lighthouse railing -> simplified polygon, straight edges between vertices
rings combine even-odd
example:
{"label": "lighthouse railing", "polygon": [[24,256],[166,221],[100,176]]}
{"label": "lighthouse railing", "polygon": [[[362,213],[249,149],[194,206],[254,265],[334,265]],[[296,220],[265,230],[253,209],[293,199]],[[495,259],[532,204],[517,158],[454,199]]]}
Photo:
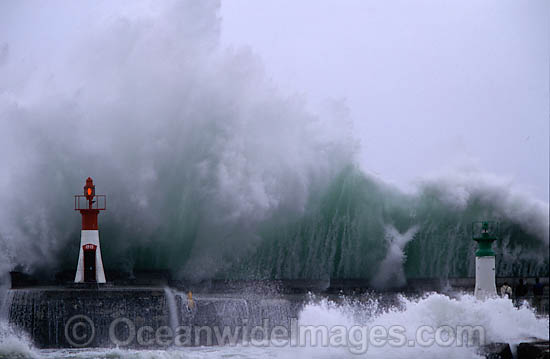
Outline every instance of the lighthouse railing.
{"label": "lighthouse railing", "polygon": [[480,221],[472,223],[472,239],[487,237],[497,239],[500,235],[500,223],[495,221]]}
{"label": "lighthouse railing", "polygon": [[[84,210],[89,209],[89,204],[88,200],[85,195],[75,195],[74,198],[75,202],[74,203],[74,209],[77,210]],[[106,210],[106,195],[95,195],[93,199],[92,208],[90,209],[105,210]]]}

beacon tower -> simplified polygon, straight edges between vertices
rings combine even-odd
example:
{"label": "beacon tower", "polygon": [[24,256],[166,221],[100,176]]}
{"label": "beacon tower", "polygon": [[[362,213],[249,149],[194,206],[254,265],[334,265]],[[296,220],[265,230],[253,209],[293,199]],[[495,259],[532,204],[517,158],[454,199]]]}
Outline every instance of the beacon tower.
{"label": "beacon tower", "polygon": [[83,195],[75,195],[75,210],[80,211],[82,219],[82,223],[80,247],[79,256],[75,278],[75,283],[106,283],[106,279],[103,266],[99,240],[98,221],[98,215],[101,211],[106,209],[106,195],[96,195],[92,178],[87,177]]}
{"label": "beacon tower", "polygon": [[473,239],[474,241],[478,242],[478,249],[475,254],[476,256],[475,298],[482,300],[491,297],[497,296],[495,280],[495,254],[492,249],[492,243],[497,239],[498,235],[499,226],[498,222],[491,222],[485,221],[483,222],[474,222],[472,227]]}

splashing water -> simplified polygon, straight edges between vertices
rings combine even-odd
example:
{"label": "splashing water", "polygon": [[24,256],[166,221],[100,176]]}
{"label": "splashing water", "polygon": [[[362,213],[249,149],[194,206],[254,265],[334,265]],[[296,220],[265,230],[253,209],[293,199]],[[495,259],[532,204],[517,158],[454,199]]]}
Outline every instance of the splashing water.
{"label": "splashing water", "polygon": [[168,314],[169,316],[170,327],[174,330],[179,326],[178,312],[176,300],[175,295],[172,289],[165,287],[164,290],[165,296],[167,303]]}
{"label": "splashing water", "polygon": [[4,319],[0,319],[0,358],[39,358],[37,351],[33,348],[29,339],[23,334],[16,333],[7,323]]}
{"label": "splashing water", "polygon": [[[409,299],[402,296],[399,305],[380,311],[380,301],[345,301],[341,304],[326,300],[314,301],[307,305],[300,314],[300,324],[333,327],[341,324],[348,328],[358,325],[370,328],[381,327],[388,331],[393,327],[400,326],[407,337],[402,345],[395,346],[389,345],[377,346],[370,343],[364,347],[367,358],[412,358],[416,357],[431,358],[449,357],[454,358],[479,358],[477,345],[469,347],[465,341],[460,346],[458,339],[450,340],[453,344],[447,346],[434,344],[429,346],[408,344],[418,342],[417,333],[424,325],[434,329],[446,326],[454,329],[467,326],[480,326],[485,343],[501,342],[515,344],[533,337],[548,340],[549,326],[548,318],[537,318],[533,311],[527,307],[516,308],[509,299],[497,298],[480,302],[470,295],[464,295],[455,299],[439,294],[430,294],[420,299]],[[356,345],[355,350],[361,349],[362,343]]]}
{"label": "splashing water", "polygon": [[386,234],[385,238],[389,245],[386,256],[381,263],[378,272],[371,283],[376,288],[383,289],[393,287],[402,287],[406,282],[403,266],[404,260],[406,257],[404,253],[404,248],[407,243],[412,240],[419,228],[418,226],[414,226],[406,231],[404,234],[399,233],[395,227],[388,225],[386,228]]}

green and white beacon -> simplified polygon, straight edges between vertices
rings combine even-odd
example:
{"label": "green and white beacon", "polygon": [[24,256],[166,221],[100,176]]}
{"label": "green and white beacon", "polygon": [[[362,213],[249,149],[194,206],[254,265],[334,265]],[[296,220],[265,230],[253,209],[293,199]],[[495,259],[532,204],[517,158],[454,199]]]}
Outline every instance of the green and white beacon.
{"label": "green and white beacon", "polygon": [[495,254],[492,249],[492,243],[498,238],[499,230],[499,222],[482,221],[484,222],[474,222],[472,226],[472,236],[474,241],[478,242],[478,249],[475,254],[476,258],[475,298],[482,300],[491,297],[497,296],[495,280]]}

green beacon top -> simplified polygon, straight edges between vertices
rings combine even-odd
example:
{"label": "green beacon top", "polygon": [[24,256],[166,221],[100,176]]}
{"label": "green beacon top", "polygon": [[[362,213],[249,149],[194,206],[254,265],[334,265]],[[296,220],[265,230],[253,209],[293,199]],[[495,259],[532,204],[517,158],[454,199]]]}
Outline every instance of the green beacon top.
{"label": "green beacon top", "polygon": [[474,222],[472,226],[472,235],[474,241],[478,242],[479,247],[475,254],[477,257],[496,256],[492,249],[492,242],[498,239],[499,222],[482,221],[484,222]]}

